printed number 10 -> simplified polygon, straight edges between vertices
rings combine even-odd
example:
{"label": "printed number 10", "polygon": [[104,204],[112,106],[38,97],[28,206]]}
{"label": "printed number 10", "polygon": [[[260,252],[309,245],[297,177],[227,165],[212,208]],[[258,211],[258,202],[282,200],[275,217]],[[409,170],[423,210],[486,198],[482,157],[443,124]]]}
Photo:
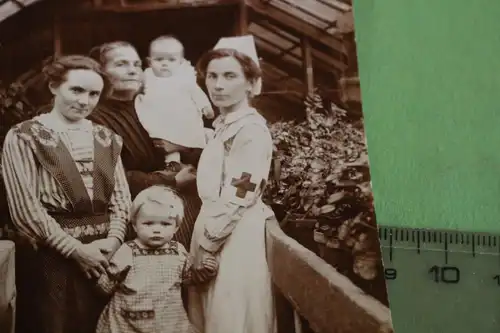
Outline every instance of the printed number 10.
{"label": "printed number 10", "polygon": [[459,283],[460,279],[460,270],[456,267],[442,266],[444,267],[437,266],[433,266],[429,271],[433,276],[434,281],[438,283],[456,284]]}

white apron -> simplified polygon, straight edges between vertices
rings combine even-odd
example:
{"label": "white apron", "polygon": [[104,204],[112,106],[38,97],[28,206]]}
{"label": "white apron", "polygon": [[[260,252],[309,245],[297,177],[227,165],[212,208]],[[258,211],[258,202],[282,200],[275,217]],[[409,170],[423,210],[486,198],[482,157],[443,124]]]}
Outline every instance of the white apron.
{"label": "white apron", "polygon": [[[274,304],[271,279],[266,259],[265,238],[265,220],[275,215],[262,201],[259,194],[255,199],[253,205],[245,209],[231,234],[218,254],[219,270],[217,277],[205,287],[191,288],[189,298],[189,312],[191,320],[200,333],[272,333],[276,331]],[[199,216],[195,224],[190,253],[195,254],[199,248],[199,240],[203,235],[206,223],[210,223],[210,211],[218,208],[214,203],[220,200],[224,175],[227,171],[226,158],[231,152],[223,146],[236,135],[244,125],[258,123],[266,126],[259,115],[254,111],[234,122],[216,129],[216,135],[207,145],[200,159],[197,176],[198,191],[203,203]],[[262,161],[263,164],[271,161]]]}

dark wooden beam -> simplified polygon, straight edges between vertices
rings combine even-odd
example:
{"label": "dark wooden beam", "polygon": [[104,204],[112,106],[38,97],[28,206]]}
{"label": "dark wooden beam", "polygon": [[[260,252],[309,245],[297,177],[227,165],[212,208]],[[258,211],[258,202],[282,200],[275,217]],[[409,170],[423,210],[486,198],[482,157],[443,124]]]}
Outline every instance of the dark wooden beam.
{"label": "dark wooden beam", "polygon": [[314,76],[313,61],[311,47],[310,43],[309,38],[304,36],[301,41],[301,45],[303,64],[304,76],[304,80],[306,83],[306,94],[312,94],[314,90]]}
{"label": "dark wooden beam", "polygon": [[293,64],[288,63],[280,57],[262,48],[259,48],[259,43],[257,40],[258,53],[264,60],[280,70],[288,74],[289,76],[294,77],[302,81],[303,77],[302,73],[301,68]]}
{"label": "dark wooden beam", "polygon": [[114,4],[103,4],[101,0],[94,0],[93,4],[87,4],[85,7],[92,10],[115,12],[140,12],[170,9],[175,9],[220,6],[232,6],[239,5],[242,0],[203,0],[174,3],[176,4],[169,3],[165,3],[158,1],[151,1],[137,4],[126,1],[121,1]]}
{"label": "dark wooden beam", "polygon": [[54,52],[54,56],[55,58],[59,57],[62,53],[62,45],[61,26],[62,28],[61,21],[61,14],[59,9],[58,6],[54,6],[53,13],[53,34]]}
{"label": "dark wooden beam", "polygon": [[[256,41],[259,55],[277,68],[288,74],[288,76],[294,77],[303,82],[304,78],[303,72],[301,66],[301,58],[296,58],[296,63],[291,62],[286,58],[282,58],[277,54],[272,53],[266,49],[267,44],[257,36]],[[328,81],[328,75],[333,75],[336,77],[340,75],[340,71],[332,67],[325,64],[321,61],[315,60],[316,76],[319,76],[323,79],[319,81]]]}
{"label": "dark wooden beam", "polygon": [[248,33],[249,19],[248,10],[248,6],[243,2],[245,1],[240,1],[238,8],[237,14],[237,18],[236,35],[245,35]]}
{"label": "dark wooden beam", "polygon": [[279,95],[262,95],[257,97],[252,101],[252,105],[263,115],[268,122],[273,123],[277,121],[284,120],[286,121],[296,119],[303,114],[304,106],[303,102],[298,102],[290,100],[287,96]]}

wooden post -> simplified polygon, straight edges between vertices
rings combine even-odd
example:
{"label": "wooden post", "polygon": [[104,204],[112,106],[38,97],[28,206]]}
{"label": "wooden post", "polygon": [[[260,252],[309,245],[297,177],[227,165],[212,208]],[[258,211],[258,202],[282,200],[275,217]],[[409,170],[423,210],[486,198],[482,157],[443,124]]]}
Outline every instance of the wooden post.
{"label": "wooden post", "polygon": [[55,58],[61,55],[62,53],[61,31],[61,14],[59,10],[59,6],[57,4],[54,9],[53,26],[53,34],[54,52],[54,56]]}
{"label": "wooden post", "polygon": [[300,316],[296,310],[294,310],[294,323],[295,333],[303,333],[302,326],[302,324]]}
{"label": "wooden post", "polygon": [[310,41],[308,37],[303,36],[301,40],[303,64],[304,73],[304,77],[306,85],[306,96],[312,93],[314,89],[314,79],[313,62]]}
{"label": "wooden post", "polygon": [[237,15],[236,24],[236,30],[235,34],[238,35],[246,35],[248,31],[248,7],[245,2],[244,0],[243,0],[239,2]]}

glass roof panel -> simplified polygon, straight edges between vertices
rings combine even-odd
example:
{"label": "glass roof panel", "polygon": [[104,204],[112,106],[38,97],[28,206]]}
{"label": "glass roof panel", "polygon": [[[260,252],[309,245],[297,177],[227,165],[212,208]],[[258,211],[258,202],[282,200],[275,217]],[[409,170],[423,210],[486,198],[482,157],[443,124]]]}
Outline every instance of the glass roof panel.
{"label": "glass roof panel", "polygon": [[28,6],[41,0],[19,0],[15,1],[9,0],[0,0],[0,22],[15,14],[19,11]]}
{"label": "glass roof panel", "polygon": [[343,13],[351,10],[351,6],[343,2],[336,0],[271,0],[266,3],[277,9],[281,10],[287,14],[306,22],[317,28],[324,30],[332,35],[336,32],[335,23]]}
{"label": "glass roof panel", "polygon": [[350,1],[342,0],[344,1],[334,0],[315,0],[317,1],[325,4],[330,6],[331,7],[338,9],[345,12],[345,11],[349,11],[351,9],[351,5],[349,5]]}
{"label": "glass roof panel", "polygon": [[40,1],[38,0],[17,0],[17,2],[18,2],[25,6],[28,6],[34,3]]}
{"label": "glass roof panel", "polygon": [[2,21],[19,11],[21,8],[16,4],[10,1],[4,1],[0,2],[0,21]]}
{"label": "glass roof panel", "polygon": [[[274,55],[279,56],[285,61],[301,66],[302,50],[299,38],[277,28],[275,28],[266,24],[266,27],[252,22],[249,26],[249,32],[255,36],[258,41],[258,47],[262,46],[265,50],[273,53]],[[322,69],[329,71],[343,70],[345,66],[343,63],[331,55],[320,50],[313,48],[311,53],[317,62],[321,62]]]}
{"label": "glass roof panel", "polygon": [[336,16],[339,14],[339,10],[331,6],[320,1],[314,0],[303,0],[299,1],[287,0],[275,0],[278,1],[286,2],[289,6],[294,7],[304,12],[313,17],[326,23],[330,23],[336,20]]}
{"label": "glass roof panel", "polygon": [[315,27],[320,29],[324,29],[328,27],[328,23],[320,19],[314,17],[295,6],[291,5],[287,2],[280,0],[273,0],[268,3],[272,6],[284,12],[285,13],[309,23]]}

